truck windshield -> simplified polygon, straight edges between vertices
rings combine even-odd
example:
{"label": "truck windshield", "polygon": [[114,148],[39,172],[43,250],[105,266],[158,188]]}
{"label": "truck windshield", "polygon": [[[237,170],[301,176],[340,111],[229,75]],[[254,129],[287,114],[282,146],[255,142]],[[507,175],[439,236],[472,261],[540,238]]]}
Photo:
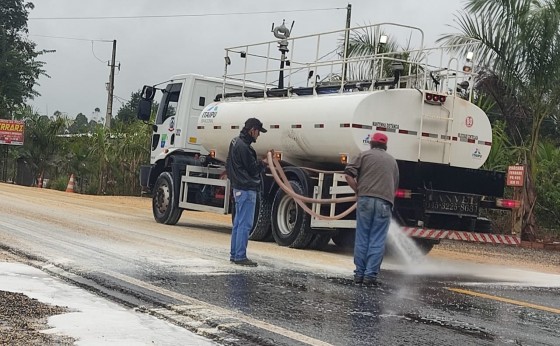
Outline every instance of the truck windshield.
{"label": "truck windshield", "polygon": [[156,124],[161,124],[167,119],[175,115],[177,109],[182,83],[176,83],[174,84],[170,84],[167,86],[162,98],[162,100],[158,112],[156,120]]}

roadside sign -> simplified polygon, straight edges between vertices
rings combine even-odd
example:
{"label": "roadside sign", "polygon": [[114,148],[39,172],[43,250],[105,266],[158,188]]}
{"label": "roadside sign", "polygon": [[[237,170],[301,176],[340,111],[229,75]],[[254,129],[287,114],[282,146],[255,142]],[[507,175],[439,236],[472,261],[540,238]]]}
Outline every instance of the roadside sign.
{"label": "roadside sign", "polygon": [[12,120],[0,119],[0,144],[17,145],[23,145],[24,141],[24,121]]}
{"label": "roadside sign", "polygon": [[521,165],[512,165],[514,166],[509,166],[507,172],[506,185],[508,186],[521,187],[524,185],[524,179],[525,167]]}

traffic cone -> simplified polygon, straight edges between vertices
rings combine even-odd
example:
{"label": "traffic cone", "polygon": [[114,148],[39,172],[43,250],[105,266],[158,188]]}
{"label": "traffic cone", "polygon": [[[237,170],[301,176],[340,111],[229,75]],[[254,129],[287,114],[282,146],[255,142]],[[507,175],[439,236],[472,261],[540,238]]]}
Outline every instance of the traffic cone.
{"label": "traffic cone", "polygon": [[71,174],[66,190],[66,192],[74,193],[74,185],[75,181],[74,174]]}

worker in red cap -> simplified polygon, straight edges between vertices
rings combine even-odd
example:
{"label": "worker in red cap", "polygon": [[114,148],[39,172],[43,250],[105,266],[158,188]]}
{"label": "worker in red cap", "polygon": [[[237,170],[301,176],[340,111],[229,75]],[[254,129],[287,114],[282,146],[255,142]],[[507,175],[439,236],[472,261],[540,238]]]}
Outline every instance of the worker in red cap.
{"label": "worker in red cap", "polygon": [[370,143],[370,149],[362,152],[345,167],[345,176],[349,186],[357,193],[357,213],[356,218],[357,222],[355,239],[354,258],[355,269],[354,274],[354,282],[366,286],[371,286],[376,284],[385,249],[385,242],[391,220],[395,193],[398,187],[399,179],[399,171],[396,160],[386,152],[388,139],[385,134],[377,132],[373,134]]}

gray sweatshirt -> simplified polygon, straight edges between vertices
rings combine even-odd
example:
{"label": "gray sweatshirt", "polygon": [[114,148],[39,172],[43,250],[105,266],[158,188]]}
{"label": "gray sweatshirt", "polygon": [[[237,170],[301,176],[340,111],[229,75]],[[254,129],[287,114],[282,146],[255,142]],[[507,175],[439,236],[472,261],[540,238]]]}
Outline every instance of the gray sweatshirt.
{"label": "gray sweatshirt", "polygon": [[394,206],[394,201],[395,193],[398,187],[399,181],[399,171],[396,160],[389,154],[385,150],[374,148],[362,152],[346,166],[345,173],[357,179],[358,190],[357,194],[359,197],[366,196],[381,198],[389,202]]}

